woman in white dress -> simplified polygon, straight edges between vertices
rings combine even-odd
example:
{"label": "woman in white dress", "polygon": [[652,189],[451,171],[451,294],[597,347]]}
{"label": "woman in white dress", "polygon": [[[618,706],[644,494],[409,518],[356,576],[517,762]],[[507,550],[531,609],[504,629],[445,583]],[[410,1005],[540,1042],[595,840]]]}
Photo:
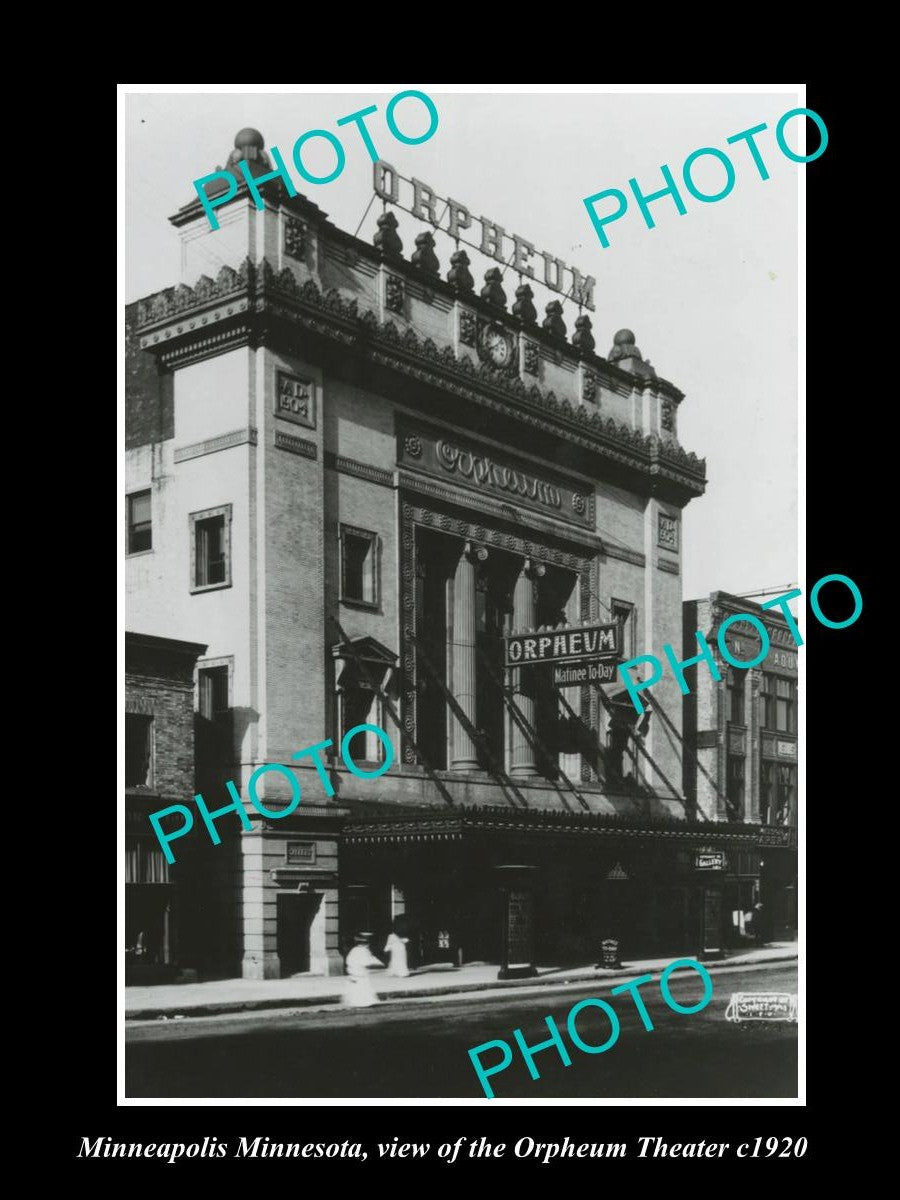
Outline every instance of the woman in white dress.
{"label": "woman in white dress", "polygon": [[399,936],[396,931],[390,933],[385,944],[385,953],[389,955],[389,962],[387,970],[387,974],[397,977],[408,977],[410,974],[407,957],[407,948],[408,938]]}
{"label": "woman in white dress", "polygon": [[348,977],[348,986],[345,995],[346,1005],[353,1007],[368,1007],[378,1003],[379,999],[369,975],[369,967],[383,967],[383,963],[372,952],[370,946],[371,932],[362,932],[355,935],[354,939],[355,945],[347,954],[345,962],[345,970]]}

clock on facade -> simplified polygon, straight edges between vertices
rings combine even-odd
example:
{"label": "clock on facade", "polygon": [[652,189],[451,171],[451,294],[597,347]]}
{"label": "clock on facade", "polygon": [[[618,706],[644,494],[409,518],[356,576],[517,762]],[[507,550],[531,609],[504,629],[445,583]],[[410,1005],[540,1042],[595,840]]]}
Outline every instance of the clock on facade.
{"label": "clock on facade", "polygon": [[481,327],[479,341],[479,350],[481,359],[499,369],[507,369],[512,365],[514,358],[514,342],[513,335],[498,324],[486,323]]}

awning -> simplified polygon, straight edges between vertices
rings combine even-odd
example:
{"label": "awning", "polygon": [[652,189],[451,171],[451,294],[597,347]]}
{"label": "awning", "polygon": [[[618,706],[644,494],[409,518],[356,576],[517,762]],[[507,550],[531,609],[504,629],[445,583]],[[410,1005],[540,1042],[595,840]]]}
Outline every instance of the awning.
{"label": "awning", "polygon": [[348,845],[459,841],[468,835],[492,832],[531,836],[536,838],[656,840],[710,844],[748,849],[764,844],[770,828],[754,824],[717,822],[693,822],[677,818],[534,809],[526,810],[494,806],[456,806],[451,813],[444,809],[414,809],[397,806],[396,810],[370,814],[357,813],[348,820],[342,829],[342,840]]}

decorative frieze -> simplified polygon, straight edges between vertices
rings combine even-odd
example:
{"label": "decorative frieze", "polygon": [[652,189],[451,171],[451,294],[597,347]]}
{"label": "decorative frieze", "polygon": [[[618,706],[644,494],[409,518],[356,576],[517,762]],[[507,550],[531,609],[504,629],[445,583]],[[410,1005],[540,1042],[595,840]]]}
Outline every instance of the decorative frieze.
{"label": "decorative frieze", "polygon": [[467,309],[460,309],[458,314],[459,326],[459,341],[463,344],[472,347],[476,345],[477,331],[477,319],[475,313]]}
{"label": "decorative frieze", "polygon": [[371,482],[382,486],[393,487],[394,480],[392,471],[381,468],[350,458],[338,455],[331,451],[326,451],[324,455],[324,463],[326,468]]}
{"label": "decorative frieze", "polygon": [[285,219],[284,234],[284,248],[285,254],[297,260],[303,261],[307,242],[307,226],[303,221],[289,214]]}
{"label": "decorative frieze", "polygon": [[245,444],[257,445],[257,430],[252,427],[247,427],[209,439],[174,449],[174,463],[179,463],[210,454]]}
{"label": "decorative frieze", "polygon": [[317,459],[318,451],[316,444],[309,440],[290,435],[276,428],[275,432],[274,443],[276,447],[313,460]]}
{"label": "decorative frieze", "polygon": [[403,314],[404,304],[404,287],[403,280],[399,277],[388,273],[385,277],[385,307],[389,310],[399,314]]}
{"label": "decorative frieze", "polygon": [[[700,495],[704,489],[705,461],[684,450],[672,439],[664,440],[600,414],[598,408],[561,399],[516,375],[506,375],[466,356],[457,357],[452,345],[439,349],[429,338],[421,339],[411,328],[401,334],[390,320],[382,322],[370,311],[360,313],[355,299],[345,299],[336,288],[323,292],[312,278],[300,284],[289,266],[277,273],[265,260],[257,266],[247,259],[238,272],[223,267],[214,283],[206,278],[194,288],[169,289],[138,304],[138,324],[142,347],[160,354],[166,366],[195,361],[247,341],[257,315],[282,317],[307,330],[326,337],[408,377],[514,418],[534,428],[557,434],[606,458],[644,474],[652,473],[658,482],[671,481],[683,494]],[[474,345],[475,329],[469,330],[460,311],[460,342]],[[221,321],[227,327],[200,335],[199,325]],[[189,319],[172,320],[193,306],[196,310]],[[229,293],[227,304],[220,296]]]}

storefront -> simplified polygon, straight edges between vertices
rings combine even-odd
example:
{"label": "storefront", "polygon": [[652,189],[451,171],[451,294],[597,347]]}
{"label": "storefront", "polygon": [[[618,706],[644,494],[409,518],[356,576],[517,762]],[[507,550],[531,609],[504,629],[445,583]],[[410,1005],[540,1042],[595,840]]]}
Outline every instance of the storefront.
{"label": "storefront", "polygon": [[[738,947],[748,941],[793,939],[797,930],[797,874],[798,714],[797,647],[782,615],[745,598],[716,591],[707,599],[685,603],[684,638],[687,646],[700,628],[715,651],[721,681],[714,680],[709,670],[694,670],[691,693],[685,698],[685,737],[695,752],[686,757],[685,789],[702,811],[719,813],[725,819],[745,821],[759,827],[757,847],[731,863],[725,902],[730,943]],[[745,670],[723,660],[717,646],[717,629],[728,619],[725,642],[733,660],[755,663]]]}
{"label": "storefront", "polygon": [[150,825],[148,813],[181,801],[194,789],[194,666],[205,645],[130,632],[125,635],[125,849],[124,858],[126,978],[131,982],[158,982],[173,979],[196,966],[190,934],[191,906],[182,886],[183,871],[169,865]]}
{"label": "storefront", "polygon": [[599,959],[603,939],[615,938],[625,959],[661,954],[696,954],[711,958],[742,942],[732,934],[732,903],[752,905],[759,876],[749,874],[758,862],[759,827],[706,824],[697,827],[682,821],[631,821],[592,813],[533,812],[472,808],[446,815],[427,811],[350,817],[343,833],[341,912],[341,937],[349,942],[360,923],[374,932],[376,946],[385,939],[398,915],[404,916],[413,962],[501,962],[504,936],[504,870],[518,872],[517,892],[529,896],[536,965],[573,965]]}

